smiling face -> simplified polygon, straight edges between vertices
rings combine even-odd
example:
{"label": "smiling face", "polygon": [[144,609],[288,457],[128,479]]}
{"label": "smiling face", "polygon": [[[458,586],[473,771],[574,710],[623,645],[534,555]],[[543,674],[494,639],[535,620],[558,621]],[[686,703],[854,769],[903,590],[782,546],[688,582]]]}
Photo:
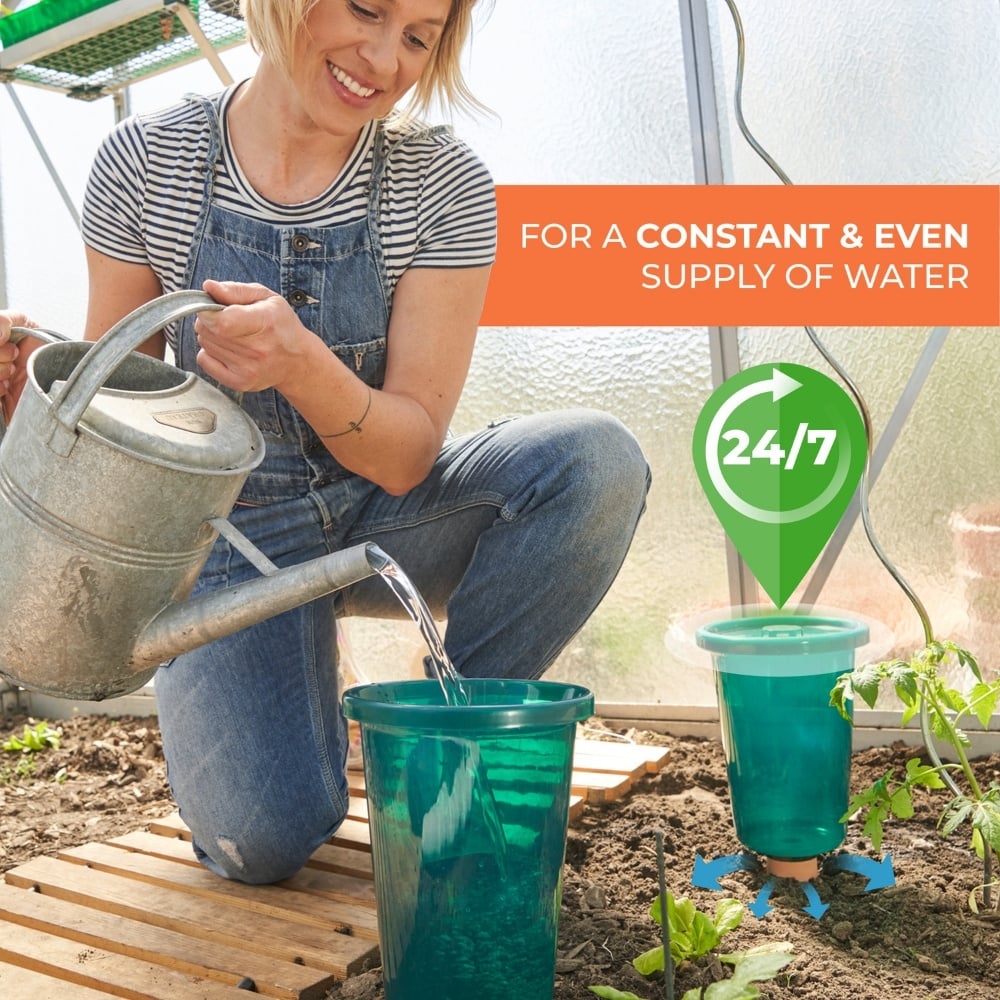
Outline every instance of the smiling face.
{"label": "smiling face", "polygon": [[359,130],[369,119],[385,117],[420,77],[429,64],[433,50],[445,28],[452,0],[319,0],[310,11],[296,41],[289,71],[304,111],[320,129],[340,133]]}

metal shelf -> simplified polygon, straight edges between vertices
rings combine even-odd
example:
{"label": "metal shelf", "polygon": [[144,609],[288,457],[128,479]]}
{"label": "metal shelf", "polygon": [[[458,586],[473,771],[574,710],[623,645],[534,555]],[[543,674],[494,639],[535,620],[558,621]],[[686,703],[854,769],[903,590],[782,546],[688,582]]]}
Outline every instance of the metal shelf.
{"label": "metal shelf", "polygon": [[207,58],[225,84],[232,80],[217,54],[246,41],[245,25],[233,0],[118,0],[0,50],[0,82],[18,82],[56,91],[78,99],[92,100],[121,91],[131,84],[201,58]]}

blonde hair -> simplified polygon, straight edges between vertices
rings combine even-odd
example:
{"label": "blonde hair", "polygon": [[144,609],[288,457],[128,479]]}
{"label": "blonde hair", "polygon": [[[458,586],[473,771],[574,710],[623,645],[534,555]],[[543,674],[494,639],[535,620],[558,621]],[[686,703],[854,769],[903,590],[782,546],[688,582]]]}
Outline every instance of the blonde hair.
{"label": "blonde hair", "polygon": [[[473,94],[464,78],[461,65],[463,50],[471,34],[473,9],[480,0],[451,0],[451,8],[443,30],[432,51],[429,62],[414,88],[406,112],[412,114],[427,112],[437,101],[446,108],[479,111],[488,110]],[[297,36],[310,12],[319,0],[239,0],[250,42],[255,51],[269,59],[277,67],[289,74]]]}

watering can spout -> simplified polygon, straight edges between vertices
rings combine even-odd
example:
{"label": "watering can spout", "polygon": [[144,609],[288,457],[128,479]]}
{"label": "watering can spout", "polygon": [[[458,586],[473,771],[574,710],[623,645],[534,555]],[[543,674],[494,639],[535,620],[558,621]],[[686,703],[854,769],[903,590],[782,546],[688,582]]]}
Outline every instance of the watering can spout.
{"label": "watering can spout", "polygon": [[297,565],[281,569],[271,566],[262,576],[229,588],[168,605],[150,623],[138,638],[133,648],[130,668],[136,672],[155,667],[167,660],[299,606],[330,592],[349,586],[384,569],[392,560],[374,543],[366,543]]}

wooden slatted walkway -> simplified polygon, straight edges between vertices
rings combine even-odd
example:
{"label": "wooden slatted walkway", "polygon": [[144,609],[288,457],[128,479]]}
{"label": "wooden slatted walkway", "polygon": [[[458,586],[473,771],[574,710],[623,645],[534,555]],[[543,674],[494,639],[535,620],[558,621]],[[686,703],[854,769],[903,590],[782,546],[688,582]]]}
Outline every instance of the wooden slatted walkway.
{"label": "wooden slatted walkway", "polygon": [[[234,1000],[250,989],[268,997],[321,1000],[335,980],[346,978],[378,962],[377,923],[363,776],[352,771],[350,815],[330,842],[320,847],[300,873],[278,885],[257,887],[228,882],[208,872],[193,858],[188,830],[176,814],[151,824],[149,830],[62,851],[55,857],[39,857],[6,873],[0,888],[0,999],[5,1000],[106,1000],[112,996],[132,1000]],[[591,802],[607,802],[622,798],[640,776],[659,771],[667,760],[667,748],[579,739],[575,745],[570,822]]]}

